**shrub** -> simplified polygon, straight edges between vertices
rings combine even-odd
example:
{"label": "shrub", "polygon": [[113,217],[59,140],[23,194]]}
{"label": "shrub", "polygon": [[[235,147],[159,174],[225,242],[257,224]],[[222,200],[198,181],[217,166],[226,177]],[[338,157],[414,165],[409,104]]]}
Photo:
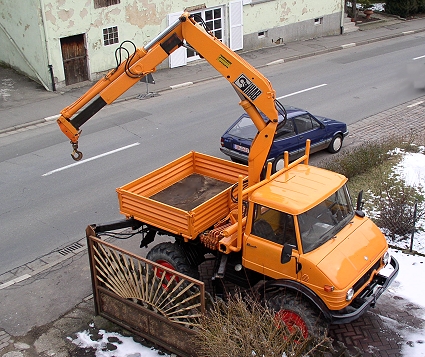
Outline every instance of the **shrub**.
{"label": "shrub", "polygon": [[425,200],[423,187],[413,187],[406,184],[403,178],[393,172],[394,165],[399,161],[401,152],[419,152],[421,148],[412,143],[418,139],[422,143],[424,138],[415,138],[411,136],[407,138],[401,137],[391,137],[378,142],[368,142],[342,153],[334,160],[325,161],[321,166],[340,173],[350,178],[349,184],[352,196],[359,190],[367,189],[365,209],[374,221],[393,243],[408,241],[414,228],[418,230],[418,224],[414,227],[414,212],[415,202],[419,203],[417,207],[416,222],[425,215]]}
{"label": "shrub", "polygon": [[384,7],[386,13],[397,15],[406,18],[421,12],[425,12],[425,0],[387,0]]}
{"label": "shrub", "polygon": [[348,179],[367,172],[383,163],[391,157],[391,153],[389,151],[397,147],[409,151],[413,151],[418,150],[412,144],[414,137],[403,137],[393,136],[380,141],[369,141],[350,149],[343,150],[336,157],[332,157],[320,163],[320,166],[327,169],[345,175]]}
{"label": "shrub", "polygon": [[323,162],[321,166],[329,170],[342,174],[348,178],[350,178],[368,171],[381,163],[388,157],[386,146],[379,142],[369,142],[351,149],[345,150],[339,154],[339,156],[335,159],[331,159]]}
{"label": "shrub", "polygon": [[218,357],[242,357],[301,356],[310,355],[312,351],[319,347],[321,341],[314,341],[310,338],[304,339],[300,331],[295,329],[291,334],[287,328],[276,323],[275,313],[251,298],[243,298],[238,294],[233,297],[229,297],[227,301],[215,301],[212,309],[202,318],[202,326],[196,335],[194,342],[196,344],[199,356]]}
{"label": "shrub", "polygon": [[374,3],[372,0],[358,0],[357,3],[358,3],[362,6],[361,7],[363,10],[368,9],[373,7]]}
{"label": "shrub", "polygon": [[379,195],[375,200],[376,207],[379,213],[375,219],[376,224],[383,230],[386,235],[393,243],[404,241],[409,239],[415,227],[415,219],[414,215],[415,203],[417,203],[416,221],[424,214],[424,197],[421,193],[422,189],[406,185],[403,179],[394,174],[390,174],[389,177],[384,179],[381,184]]}

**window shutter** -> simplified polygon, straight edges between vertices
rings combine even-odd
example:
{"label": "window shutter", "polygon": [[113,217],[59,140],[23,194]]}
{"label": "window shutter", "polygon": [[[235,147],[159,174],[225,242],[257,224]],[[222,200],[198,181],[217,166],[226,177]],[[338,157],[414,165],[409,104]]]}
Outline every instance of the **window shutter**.
{"label": "window shutter", "polygon": [[230,38],[230,45],[229,47],[233,50],[238,50],[243,48],[243,9],[242,0],[235,1],[231,1],[229,4],[229,16]]}
{"label": "window shutter", "polygon": [[[182,47],[180,47],[170,55],[169,60],[169,67],[172,68],[186,65],[187,63],[187,57],[186,48]],[[183,12],[179,12],[177,13],[173,13],[168,15],[168,25],[170,25],[176,21],[182,13]]]}

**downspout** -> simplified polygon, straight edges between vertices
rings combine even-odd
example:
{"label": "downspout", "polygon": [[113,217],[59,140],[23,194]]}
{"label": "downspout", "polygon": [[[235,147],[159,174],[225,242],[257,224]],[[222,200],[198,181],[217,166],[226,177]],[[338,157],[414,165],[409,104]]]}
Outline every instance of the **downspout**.
{"label": "downspout", "polygon": [[33,67],[19,47],[14,40],[9,34],[2,24],[0,22],[0,27],[7,36],[10,41],[14,47],[21,56],[30,69],[31,69],[37,78],[40,82],[45,88],[45,89],[49,91],[50,89],[39,75],[35,68]]}
{"label": "downspout", "polygon": [[46,25],[45,11],[44,6],[44,0],[40,0],[40,5],[43,27],[45,39],[45,46],[47,55],[48,65],[52,83],[51,83],[53,92],[54,91],[56,91],[56,88],[54,80],[53,67],[51,63],[51,57],[49,48],[48,43],[48,33]]}
{"label": "downspout", "polygon": [[340,29],[340,33],[341,35],[344,34],[344,20],[345,10],[346,0],[341,0],[341,16]]}

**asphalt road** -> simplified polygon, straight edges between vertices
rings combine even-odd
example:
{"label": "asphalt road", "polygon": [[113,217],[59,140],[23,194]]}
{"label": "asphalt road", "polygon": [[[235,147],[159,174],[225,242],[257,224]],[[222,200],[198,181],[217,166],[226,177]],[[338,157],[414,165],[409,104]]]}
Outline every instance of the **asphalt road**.
{"label": "asphalt road", "polygon": [[[85,224],[109,221],[120,218],[115,192],[116,188],[192,150],[224,158],[219,149],[219,137],[243,110],[238,105],[238,97],[224,79],[220,78],[177,90],[165,92],[158,96],[145,101],[136,100],[121,102],[105,108],[83,127],[80,148],[90,161],[83,161],[76,165],[69,156],[71,147],[54,124],[2,138],[0,180],[3,184],[1,224],[3,238],[0,243],[1,274],[83,238]],[[263,74],[271,80],[282,103],[306,108],[314,114],[327,116],[351,124],[365,117],[419,96],[421,92],[415,89],[401,73],[412,58],[425,53],[424,34],[420,33],[410,38],[397,38],[287,63],[283,66],[272,66],[262,69]]]}

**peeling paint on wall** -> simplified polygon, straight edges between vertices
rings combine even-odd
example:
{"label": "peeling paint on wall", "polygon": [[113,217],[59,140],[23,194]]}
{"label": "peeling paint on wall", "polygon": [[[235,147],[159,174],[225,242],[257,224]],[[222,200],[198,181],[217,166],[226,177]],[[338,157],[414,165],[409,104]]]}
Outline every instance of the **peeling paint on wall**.
{"label": "peeling paint on wall", "polygon": [[156,5],[146,0],[141,1],[135,1],[131,4],[125,7],[126,20],[127,20],[129,24],[137,26],[141,28],[147,25],[161,25],[162,22],[171,11],[172,10],[172,6],[169,2],[165,1],[159,2]]}
{"label": "peeling paint on wall", "polygon": [[84,8],[81,12],[80,10],[80,15],[81,19],[83,19],[88,16],[88,12],[86,8]]}
{"label": "peeling paint on wall", "polygon": [[291,12],[291,8],[289,8],[286,2],[283,2],[282,6],[281,4],[282,11],[281,9],[280,22],[282,23],[286,22],[288,20],[288,16],[289,16]]}
{"label": "peeling paint on wall", "polygon": [[66,9],[58,11],[58,15],[60,20],[65,22],[72,18],[73,14],[74,16],[74,11],[73,9],[65,10]]}
{"label": "peeling paint on wall", "polygon": [[45,12],[45,16],[46,20],[47,21],[55,25],[56,25],[56,18],[53,14],[51,8],[50,8]]}
{"label": "peeling paint on wall", "polygon": [[102,40],[100,39],[97,41],[92,43],[91,48],[96,51],[96,50],[100,50],[102,48],[103,44]]}

